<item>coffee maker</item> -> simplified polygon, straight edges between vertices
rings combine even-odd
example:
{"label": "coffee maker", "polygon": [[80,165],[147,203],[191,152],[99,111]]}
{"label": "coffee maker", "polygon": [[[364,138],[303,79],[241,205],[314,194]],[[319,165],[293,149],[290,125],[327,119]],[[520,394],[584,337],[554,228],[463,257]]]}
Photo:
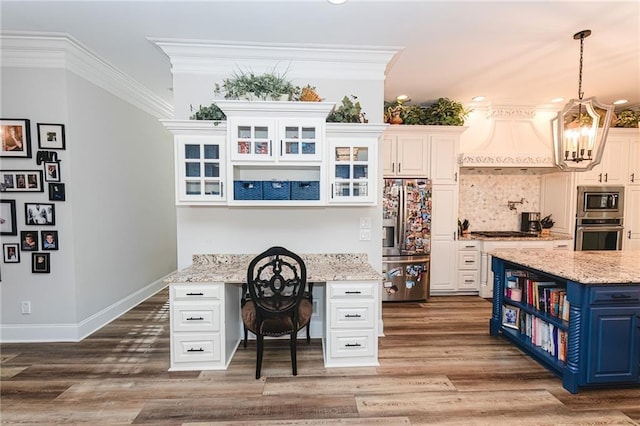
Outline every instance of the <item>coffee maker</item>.
{"label": "coffee maker", "polygon": [[538,233],[541,231],[540,216],[540,212],[521,212],[521,232]]}

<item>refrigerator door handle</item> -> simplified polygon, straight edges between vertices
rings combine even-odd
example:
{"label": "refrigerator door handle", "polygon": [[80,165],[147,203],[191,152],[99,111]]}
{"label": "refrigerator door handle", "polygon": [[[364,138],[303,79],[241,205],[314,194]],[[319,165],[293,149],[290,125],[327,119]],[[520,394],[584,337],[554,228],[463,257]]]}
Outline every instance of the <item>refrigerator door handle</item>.
{"label": "refrigerator door handle", "polygon": [[401,194],[401,211],[398,216],[401,226],[399,237],[399,246],[400,250],[404,250],[404,245],[406,221],[406,188],[403,184]]}

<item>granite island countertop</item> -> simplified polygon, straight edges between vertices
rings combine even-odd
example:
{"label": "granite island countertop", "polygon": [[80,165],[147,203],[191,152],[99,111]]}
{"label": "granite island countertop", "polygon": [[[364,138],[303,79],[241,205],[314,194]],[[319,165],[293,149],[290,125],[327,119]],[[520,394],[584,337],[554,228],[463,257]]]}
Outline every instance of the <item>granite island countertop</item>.
{"label": "granite island countertop", "polygon": [[496,250],[487,252],[492,256],[569,280],[585,284],[640,284],[640,251],[579,251],[557,250]]}
{"label": "granite island countertop", "polygon": [[[250,262],[256,255],[252,254],[198,254],[192,256],[192,265],[176,272],[165,278],[162,282],[169,283],[194,283],[211,282],[242,283],[246,282],[247,268]],[[307,281],[312,282],[343,281],[374,280],[382,280],[382,275],[375,270],[368,262],[367,254],[300,254],[307,268]]]}
{"label": "granite island countertop", "polygon": [[551,233],[547,235],[538,235],[537,237],[521,236],[512,236],[490,237],[482,235],[479,235],[473,232],[472,233],[460,235],[459,240],[469,240],[492,241],[548,241],[571,240],[574,238],[571,235],[558,233]]}

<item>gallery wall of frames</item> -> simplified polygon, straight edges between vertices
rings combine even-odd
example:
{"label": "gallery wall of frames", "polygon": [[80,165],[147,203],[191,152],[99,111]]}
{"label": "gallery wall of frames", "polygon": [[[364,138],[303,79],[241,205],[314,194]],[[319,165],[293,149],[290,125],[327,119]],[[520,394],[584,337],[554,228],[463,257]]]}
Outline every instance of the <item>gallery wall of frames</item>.
{"label": "gallery wall of frames", "polygon": [[[29,119],[2,119],[0,121],[1,140],[2,144],[0,155],[2,163],[0,170],[0,227],[2,239],[3,260],[5,267],[22,262],[31,262],[31,273],[51,273],[52,258],[60,247],[60,236],[56,227],[56,205],[65,201],[65,184],[62,178],[64,174],[61,160],[58,155],[59,151],[66,149],[65,132],[65,124],[45,123],[37,123],[34,129],[37,140],[37,149],[33,149],[31,123]],[[31,159],[33,167],[21,168],[11,168],[11,159]],[[19,203],[12,195],[16,193],[27,193],[34,195]],[[24,227],[18,227],[18,215],[24,215]]]}

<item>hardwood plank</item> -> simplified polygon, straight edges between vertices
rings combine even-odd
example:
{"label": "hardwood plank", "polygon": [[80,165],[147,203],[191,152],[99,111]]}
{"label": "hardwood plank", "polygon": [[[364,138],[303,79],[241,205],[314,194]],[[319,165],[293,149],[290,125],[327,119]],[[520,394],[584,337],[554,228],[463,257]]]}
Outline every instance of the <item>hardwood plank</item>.
{"label": "hardwood plank", "polygon": [[211,422],[183,423],[183,426],[205,426],[209,425],[222,426],[302,426],[308,425],[319,426],[350,426],[357,425],[374,426],[378,425],[391,426],[403,426],[410,425],[409,419],[405,417],[386,417],[372,418],[331,419],[317,419],[307,420],[301,419],[291,420],[249,421]]}

